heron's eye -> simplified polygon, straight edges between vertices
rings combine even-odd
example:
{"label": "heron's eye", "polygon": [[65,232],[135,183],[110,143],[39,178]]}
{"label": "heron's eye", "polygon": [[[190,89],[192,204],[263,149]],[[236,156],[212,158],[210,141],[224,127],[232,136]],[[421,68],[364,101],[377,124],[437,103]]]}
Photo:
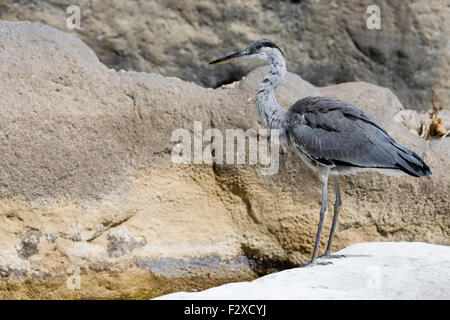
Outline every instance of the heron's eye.
{"label": "heron's eye", "polygon": [[256,49],[254,47],[250,49],[251,54],[252,53],[255,53],[256,51]]}

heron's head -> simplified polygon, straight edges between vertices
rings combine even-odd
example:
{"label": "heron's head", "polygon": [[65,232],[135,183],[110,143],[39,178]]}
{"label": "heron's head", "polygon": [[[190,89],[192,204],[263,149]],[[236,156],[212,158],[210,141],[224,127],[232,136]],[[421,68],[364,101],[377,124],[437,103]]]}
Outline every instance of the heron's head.
{"label": "heron's head", "polygon": [[279,57],[284,57],[284,54],[280,48],[275,44],[271,41],[266,39],[260,39],[253,42],[248,46],[244,49],[232,54],[219,59],[213,61],[208,64],[211,65],[215,65],[229,62],[239,58],[252,58],[261,59],[271,63],[274,58]]}

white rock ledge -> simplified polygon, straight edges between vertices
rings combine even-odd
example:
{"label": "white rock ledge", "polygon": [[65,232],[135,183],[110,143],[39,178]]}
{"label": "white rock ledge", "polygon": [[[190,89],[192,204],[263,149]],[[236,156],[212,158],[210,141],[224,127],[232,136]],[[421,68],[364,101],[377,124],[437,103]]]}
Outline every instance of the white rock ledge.
{"label": "white rock ledge", "polygon": [[255,299],[259,300],[268,299],[450,299],[450,247],[416,242],[373,242],[353,245],[338,252],[347,258],[332,259],[333,265],[320,265],[312,267],[291,269],[265,276],[250,282],[231,283],[199,292],[180,292],[162,296],[157,299],[221,299],[230,300]]}

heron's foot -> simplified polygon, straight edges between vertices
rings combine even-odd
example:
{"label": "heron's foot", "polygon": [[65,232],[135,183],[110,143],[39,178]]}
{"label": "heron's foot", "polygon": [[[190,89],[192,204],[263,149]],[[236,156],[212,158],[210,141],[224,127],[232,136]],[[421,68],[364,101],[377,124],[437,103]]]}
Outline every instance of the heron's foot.
{"label": "heron's foot", "polygon": [[301,266],[302,268],[305,267],[311,267],[317,265],[331,265],[334,263],[327,261],[324,262],[320,261],[320,263],[317,259],[306,263]]}
{"label": "heron's foot", "polygon": [[344,255],[337,255],[329,253],[326,253],[318,257],[318,259],[335,259],[346,258],[346,256]]}

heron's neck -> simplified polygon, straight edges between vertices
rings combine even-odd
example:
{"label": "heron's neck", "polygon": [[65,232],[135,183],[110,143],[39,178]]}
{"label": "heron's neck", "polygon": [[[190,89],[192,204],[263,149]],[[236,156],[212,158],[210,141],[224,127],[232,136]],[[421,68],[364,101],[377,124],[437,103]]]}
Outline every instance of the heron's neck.
{"label": "heron's neck", "polygon": [[283,123],[286,110],[279,105],[276,99],[275,93],[276,89],[282,81],[286,71],[286,65],[284,57],[279,53],[267,59],[271,67],[271,71],[263,80],[258,87],[257,98],[257,105],[260,116],[265,126],[275,129],[280,129]]}

